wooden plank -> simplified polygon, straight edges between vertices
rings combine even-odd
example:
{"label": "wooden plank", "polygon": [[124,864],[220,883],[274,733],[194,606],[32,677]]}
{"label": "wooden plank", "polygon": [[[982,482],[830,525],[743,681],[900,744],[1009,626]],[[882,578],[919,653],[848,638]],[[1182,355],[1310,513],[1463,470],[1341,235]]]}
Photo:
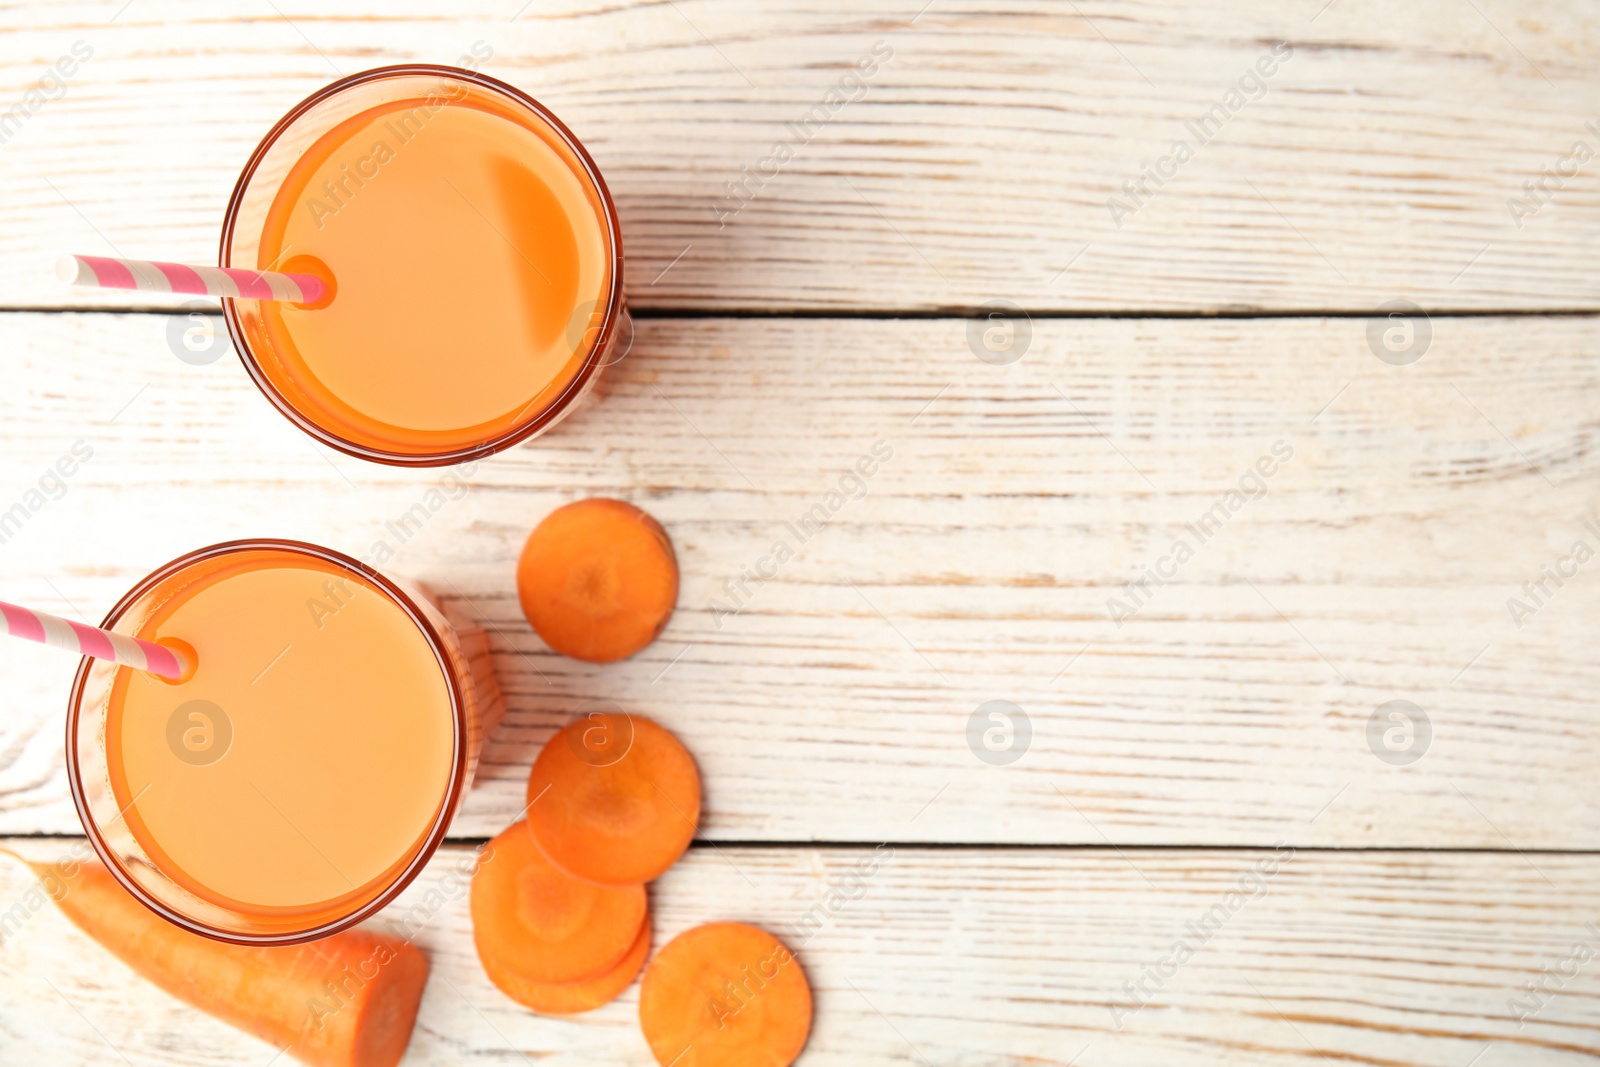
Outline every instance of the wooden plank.
{"label": "wooden plank", "polygon": [[[643,319],[633,355],[609,371],[600,398],[545,438],[455,474],[382,468],[321,452],[262,401],[232,358],[193,368],[166,353],[161,315],[0,315],[0,417],[8,470],[0,512],[15,504],[78,439],[94,454],[2,547],[0,585],[9,599],[95,619],[147,570],[191,547],[242,536],[295,536],[377,559],[486,621],[509,708],[457,833],[486,837],[522,807],[525,773],[542,741],[587,699],[611,699],[676,729],[699,760],[708,787],[703,835],[712,840],[999,842],[1593,848],[1600,844],[1593,626],[1600,604],[1593,567],[1569,559],[1576,540],[1594,546],[1596,318],[1437,318],[1426,357],[1404,368],[1374,358],[1362,319],[1038,321],[1023,359],[1000,368],[973,357],[963,321]],[[684,575],[679,610],[660,640],[633,660],[599,668],[554,657],[529,630],[514,600],[514,564],[528,530],[557,504],[592,494],[637,500],[671,531]],[[26,643],[0,642],[7,714],[0,718],[0,828],[9,833],[76,832],[61,760],[62,705],[73,662]],[[967,743],[969,717],[991,700],[1014,701],[1031,719],[1031,746],[1010,766],[982,763]],[[1430,747],[1409,767],[1382,761],[1369,745],[1369,719],[1395,699],[1416,702],[1432,722]],[[1182,539],[1196,552],[1119,627],[1107,606]],[[1274,444],[1294,452],[1234,514],[1225,506]],[[1507,605],[1531,581],[1547,582],[1543,606],[1516,624]],[[860,487],[849,476],[877,443],[893,452]],[[738,615],[726,584],[762,569]],[[820,508],[828,523],[803,541],[794,529]],[[1559,566],[1577,572],[1558,589],[1540,571]],[[779,567],[767,558],[781,540],[796,553]]]}
{"label": "wooden plank", "polygon": [[[201,0],[106,1],[14,7],[0,36],[0,107],[37,102],[0,152],[0,287],[6,307],[127,306],[126,299],[67,292],[48,273],[62,251],[204,261],[215,255],[220,217],[239,168],[261,136],[295,102],[340,74],[401,61],[457,62],[478,43],[493,52],[482,68],[546,100],[594,150],[621,207],[636,306],[718,308],[951,308],[1003,298],[1033,309],[1365,309],[1402,297],[1432,308],[1569,309],[1600,307],[1600,282],[1581,265],[1600,237],[1600,197],[1589,156],[1600,150],[1600,11],[1576,0],[1430,0],[1409,4],[1205,0],[1194,3],[903,0],[868,9],[834,0],[651,3],[557,0],[523,8],[501,1],[235,5],[231,19]],[[60,89],[29,100],[24,94],[79,40],[94,53]],[[725,202],[728,184],[753,173],[748,196]],[[867,78],[844,81],[861,60],[877,67]]]}
{"label": "wooden plank", "polygon": [[[1328,1062],[1389,1065],[1577,1065],[1600,1053],[1594,955],[1600,946],[1592,889],[1600,864],[1593,855],[1538,855],[1531,863],[1496,855],[1387,852],[998,851],[696,848],[650,892],[657,945],[701,922],[735,919],[761,924],[790,940],[815,992],[815,1030],[799,1065],[990,1064],[1186,1067],[1224,1063],[1251,1067]],[[35,1059],[88,1064],[263,1065],[275,1051],[199,1014],[143,983],[44,904],[13,926],[0,958],[0,1049],[26,1047]],[[472,853],[459,846],[447,850],[377,922],[417,941],[433,965],[407,1064],[507,1063],[652,1065],[637,1025],[637,985],[608,1007],[574,1020],[541,1019],[492,988],[475,960],[462,875]],[[18,863],[0,861],[0,902],[22,901],[29,885]],[[68,842],[23,842],[31,855],[64,853]],[[1549,995],[1530,997],[1529,982],[1543,983]]]}

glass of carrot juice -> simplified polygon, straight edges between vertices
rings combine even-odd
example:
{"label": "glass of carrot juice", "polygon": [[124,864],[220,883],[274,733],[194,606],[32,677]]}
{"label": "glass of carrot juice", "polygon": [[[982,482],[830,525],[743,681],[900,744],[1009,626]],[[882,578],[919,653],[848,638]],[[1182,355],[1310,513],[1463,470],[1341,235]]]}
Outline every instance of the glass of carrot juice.
{"label": "glass of carrot juice", "polygon": [[553,426],[594,383],[601,368],[625,354],[632,330],[622,299],[623,256],[616,210],[599,170],[575,136],[542,105],[504,82],[460,68],[412,64],[371,70],[335,82],[298,104],[265,137],[245,166],[227,209],[219,258],[220,266],[315,273],[331,280],[333,293],[320,307],[234,298],[222,300],[231,338],[255,384],[281,412],[321,442],[359,458],[405,466],[447,465],[501,450]]}
{"label": "glass of carrot juice", "polygon": [[89,839],[112,873],[144,904],[185,929],[236,944],[288,944],[326,936],[377,912],[420,871],[440,842],[471,780],[485,727],[485,701],[454,628],[435,605],[341,553],[295,541],[255,540],[224,543],[190,553],[148,575],[114,607],[101,626],[122,634],[188,646],[196,667],[178,682],[101,659],[83,659],[72,686],[67,731],[68,772],[72,795]]}

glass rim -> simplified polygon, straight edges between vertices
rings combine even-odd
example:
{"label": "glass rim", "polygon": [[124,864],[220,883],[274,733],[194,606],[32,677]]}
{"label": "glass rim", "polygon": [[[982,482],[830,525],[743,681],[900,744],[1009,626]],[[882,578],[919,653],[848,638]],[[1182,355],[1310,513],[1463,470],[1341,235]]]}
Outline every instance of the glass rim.
{"label": "glass rim", "polygon": [[188,552],[157,568],[128,591],[97,625],[111,629],[137,601],[167,579],[196,564],[230,554],[259,549],[287,551],[343,566],[360,574],[396,602],[421,631],[446,679],[455,731],[455,744],[447,789],[438,812],[416,855],[388,887],[348,915],[297,933],[251,935],[216,928],[170,908],[128,876],[109,848],[91,811],[83,782],[77,745],[84,695],[92,668],[103,661],[82,656],[70,690],[66,728],[66,757],[69,788],[79,820],[93,849],[112,876],[143,905],[183,929],[211,939],[239,945],[291,945],[321,939],[362,922],[389,904],[418,876],[442,844],[462,796],[469,759],[465,695],[442,636],[412,598],[396,584],[370,566],[343,553],[303,541],[273,538],[253,538],[218,543]]}
{"label": "glass rim", "polygon": [[397,77],[434,75],[456,79],[502,95],[532,111],[554,131],[582,165],[584,175],[593,185],[604,208],[600,218],[607,235],[611,280],[605,299],[605,312],[588,355],[570,383],[534,417],[496,437],[468,447],[425,453],[404,453],[372,448],[332,433],[298,410],[272,383],[260,367],[248,343],[232,297],[220,298],[231,342],[252,381],[278,411],[315,439],[349,456],[394,466],[431,467],[452,465],[496,454],[538,433],[559,418],[601,368],[603,356],[620,317],[623,300],[623,252],[619,219],[613,198],[595,162],[575,134],[539,101],[504,81],[467,69],[448,65],[412,63],[377,67],[337,79],[303,99],[273,125],[251,154],[234,187],[225,212],[218,255],[218,266],[230,267],[230,247],[248,187],[267,153],[273,148],[282,134],[315,106],[352,88]]}

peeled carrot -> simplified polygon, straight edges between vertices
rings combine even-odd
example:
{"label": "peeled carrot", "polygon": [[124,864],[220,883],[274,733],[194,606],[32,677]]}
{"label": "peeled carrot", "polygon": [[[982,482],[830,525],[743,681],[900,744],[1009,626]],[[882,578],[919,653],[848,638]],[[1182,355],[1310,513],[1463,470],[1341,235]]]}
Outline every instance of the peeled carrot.
{"label": "peeled carrot", "polygon": [[678,595],[678,567],[671,543],[662,527],[644,511],[617,499],[591,498],[560,507],[540,522],[529,537],[518,564],[517,583],[522,609],[537,633],[556,653],[603,664],[631,656],[654,640],[669,621]]}
{"label": "peeled carrot", "polygon": [[617,967],[634,946],[646,918],[647,900],[643,886],[608,888],[583,883],[552,866],[535,845],[524,822],[517,823],[492,840],[472,878],[470,904],[474,938],[480,960],[533,985],[561,985],[598,978]]}
{"label": "peeled carrot", "polygon": [[399,939],[358,929],[345,931],[313,943],[284,947],[239,946],[220,942],[183,930],[144,907],[98,861],[60,865],[30,864],[68,919],[140,975],[172,995],[229,1024],[250,1033],[314,1067],[394,1067],[409,1043],[428,972],[428,962],[417,948]]}
{"label": "peeled carrot", "polygon": [[788,1067],[804,1047],[811,1025],[812,1001],[809,986],[794,955],[779,940],[759,928],[739,923],[716,923],[697,927],[677,936],[663,948],[645,972],[638,1004],[642,1031],[658,1063],[678,1067]]}
{"label": "peeled carrot", "polygon": [[525,981],[500,962],[497,954],[480,952],[480,959],[490,980],[512,999],[540,1013],[550,1015],[568,1015],[593,1010],[615,999],[632,983],[643,967],[651,945],[651,926],[647,916],[632,947],[617,965],[597,978],[566,985],[540,985]]}
{"label": "peeled carrot", "polygon": [[675,736],[651,720],[618,712],[594,714],[571,722],[548,741],[532,767],[527,796],[530,803],[528,823],[539,849],[557,866],[576,877],[599,885],[618,886],[649,882],[667,870],[687,848],[698,824],[701,796],[700,779],[692,758]]}

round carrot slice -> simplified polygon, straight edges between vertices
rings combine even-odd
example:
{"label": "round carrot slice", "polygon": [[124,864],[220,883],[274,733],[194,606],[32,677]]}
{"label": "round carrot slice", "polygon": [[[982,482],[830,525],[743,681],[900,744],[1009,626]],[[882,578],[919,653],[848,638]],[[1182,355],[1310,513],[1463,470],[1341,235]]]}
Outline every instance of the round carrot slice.
{"label": "round carrot slice", "polygon": [[517,584],[522,609],[540,638],[556,652],[585,661],[606,663],[632,656],[656,638],[668,622],[677,600],[679,576],[675,554],[665,531],[652,517],[632,505],[615,499],[591,498],[566,505],[549,514],[531,533],[518,563]]}
{"label": "round carrot slice", "polygon": [[528,784],[528,822],[534,841],[552,863],[577,878],[605,886],[631,885],[651,881],[667,870],[688,847],[698,823],[701,796],[700,779],[691,756],[673,734],[651,720],[617,711],[592,712],[571,722],[548,741],[533,765]]}
{"label": "round carrot slice", "polygon": [[639,1004],[641,1029],[658,1063],[678,1067],[787,1067],[799,1055],[809,1034],[812,1012],[811,991],[797,960],[785,945],[766,931],[742,923],[716,923],[696,927],[671,940],[652,961],[642,981]]}
{"label": "round carrot slice", "polygon": [[643,967],[651,945],[651,928],[648,915],[633,946],[617,965],[597,978],[566,985],[541,985],[525,981],[500,962],[491,945],[486,955],[480,949],[480,959],[491,981],[515,1001],[540,1013],[550,1015],[564,1015],[590,1011],[614,1000],[632,983]]}
{"label": "round carrot slice", "polygon": [[617,965],[634,945],[648,909],[644,887],[608,888],[580,882],[551,865],[537,849],[524,822],[518,822],[494,839],[472,878],[470,900],[474,939],[481,960],[492,959],[527,982],[555,985],[583,981],[602,975]]}

